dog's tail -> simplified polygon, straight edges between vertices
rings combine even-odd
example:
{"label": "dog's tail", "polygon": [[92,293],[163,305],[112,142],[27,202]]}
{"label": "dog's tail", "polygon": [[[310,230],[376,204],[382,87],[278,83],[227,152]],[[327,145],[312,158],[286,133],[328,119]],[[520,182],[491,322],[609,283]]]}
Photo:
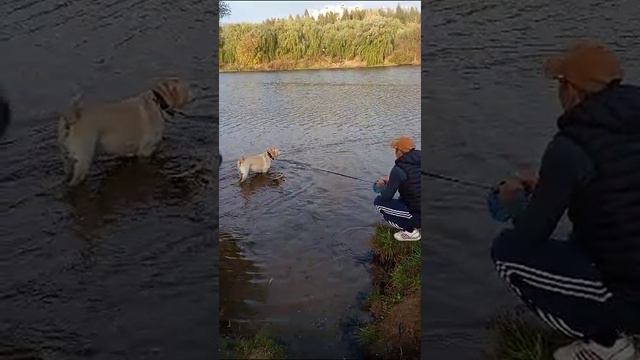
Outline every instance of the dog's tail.
{"label": "dog's tail", "polygon": [[58,136],[60,140],[66,139],[72,126],[81,118],[82,114],[82,109],[81,94],[77,94],[73,99],[70,106],[68,110],[61,114],[59,123],[58,124]]}
{"label": "dog's tail", "polygon": [[82,115],[82,94],[78,93],[73,98],[69,108],[66,112],[61,115],[67,127],[71,126],[71,125],[75,124]]}
{"label": "dog's tail", "polygon": [[75,119],[79,119],[82,114],[82,100],[83,94],[81,93],[77,93],[72,100],[71,107],[71,113],[73,114],[73,118]]}

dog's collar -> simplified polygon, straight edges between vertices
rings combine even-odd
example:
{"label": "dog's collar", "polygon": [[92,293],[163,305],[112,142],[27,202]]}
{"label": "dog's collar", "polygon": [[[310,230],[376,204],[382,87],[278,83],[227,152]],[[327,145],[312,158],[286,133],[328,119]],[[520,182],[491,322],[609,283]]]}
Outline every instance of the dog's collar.
{"label": "dog's collar", "polygon": [[160,93],[155,90],[152,90],[153,96],[154,94],[154,99],[159,106],[161,110],[168,114],[168,115],[173,116],[175,115],[175,112],[169,105],[165,100]]}
{"label": "dog's collar", "polygon": [[266,152],[268,156],[271,160],[275,160],[275,158],[271,156],[271,155],[268,151]]}

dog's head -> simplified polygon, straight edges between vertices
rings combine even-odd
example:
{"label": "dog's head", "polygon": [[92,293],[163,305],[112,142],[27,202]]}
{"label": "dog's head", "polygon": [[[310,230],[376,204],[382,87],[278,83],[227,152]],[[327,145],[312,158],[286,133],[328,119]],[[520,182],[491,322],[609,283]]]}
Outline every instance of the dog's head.
{"label": "dog's head", "polygon": [[266,150],[266,151],[269,156],[273,159],[277,159],[280,154],[280,150],[274,147],[271,147]]}
{"label": "dog's head", "polygon": [[162,97],[162,98],[169,108],[174,109],[180,108],[191,101],[191,97],[188,83],[180,78],[170,78],[162,81],[157,84],[152,89],[156,94]]}

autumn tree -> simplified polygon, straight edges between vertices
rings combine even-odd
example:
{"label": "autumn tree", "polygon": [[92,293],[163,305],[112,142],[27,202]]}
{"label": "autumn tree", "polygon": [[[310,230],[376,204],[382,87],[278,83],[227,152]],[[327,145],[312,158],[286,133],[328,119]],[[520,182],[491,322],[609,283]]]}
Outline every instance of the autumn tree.
{"label": "autumn tree", "polygon": [[306,10],[304,17],[297,16],[286,19],[269,19],[260,24],[228,24],[221,27],[220,38],[220,63],[222,67],[249,68],[265,66],[275,62],[324,61],[338,62],[354,60],[362,62],[369,66],[385,64],[402,64],[419,63],[421,54],[420,12],[414,8],[408,9],[398,8],[385,10],[359,9],[344,11],[342,17],[335,13],[320,14],[317,19],[311,18]]}

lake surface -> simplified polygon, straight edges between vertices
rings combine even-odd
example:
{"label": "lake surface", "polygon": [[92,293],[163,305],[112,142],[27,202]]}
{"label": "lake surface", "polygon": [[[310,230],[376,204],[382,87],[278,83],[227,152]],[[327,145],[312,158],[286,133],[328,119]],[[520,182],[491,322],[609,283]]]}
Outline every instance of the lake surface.
{"label": "lake surface", "polygon": [[[14,120],[0,145],[0,358],[15,359],[148,359],[210,359],[217,351],[215,344],[217,304],[215,283],[217,255],[214,231],[217,221],[213,153],[217,137],[213,114],[216,105],[213,31],[217,17],[208,1],[160,1],[102,0],[86,2],[9,0],[0,4],[0,85],[13,105]],[[134,95],[149,88],[161,77],[180,75],[190,83],[195,100],[183,110],[190,116],[178,117],[169,123],[160,149],[150,161],[96,160],[86,183],[70,192],[54,184],[62,179],[62,165],[55,140],[56,113],[66,109],[75,95],[81,92],[88,101],[110,101]],[[188,176],[174,177],[198,166],[202,168]]]}
{"label": "lake surface", "polygon": [[[547,143],[555,132],[555,121],[561,110],[556,95],[555,84],[542,78],[542,63],[546,55],[563,50],[569,40],[579,37],[596,37],[612,46],[623,62],[629,82],[640,84],[640,31],[636,25],[640,10],[633,1],[592,1],[570,2],[544,1],[509,2],[492,0],[472,4],[466,1],[430,1],[424,22],[427,36],[423,64],[423,99],[425,159],[422,165],[429,170],[480,182],[495,184],[520,166],[537,165]],[[503,226],[490,219],[485,203],[485,192],[425,178],[423,188],[424,229],[428,237],[423,243],[423,337],[422,356],[426,359],[480,359],[489,346],[490,335],[485,329],[486,322],[502,309],[516,305],[516,298],[498,279],[489,257],[489,248],[492,240]],[[557,233],[566,234],[565,228]]]}
{"label": "lake surface", "polygon": [[[360,310],[361,303],[372,287],[368,269],[371,258],[369,241],[380,218],[372,204],[374,197],[370,182],[363,182],[319,171],[285,161],[290,160],[372,181],[389,172],[394,160],[389,144],[393,138],[403,134],[413,135],[420,146],[420,79],[418,66],[374,69],[301,71],[264,73],[229,73],[220,75],[220,151],[224,159],[220,172],[221,323],[244,333],[265,327],[287,347],[287,354],[294,358],[338,358],[356,356],[354,333],[356,323],[368,315]],[[282,150],[281,161],[274,161],[269,174],[252,177],[240,186],[235,162],[241,155],[261,153],[272,145]]]}

